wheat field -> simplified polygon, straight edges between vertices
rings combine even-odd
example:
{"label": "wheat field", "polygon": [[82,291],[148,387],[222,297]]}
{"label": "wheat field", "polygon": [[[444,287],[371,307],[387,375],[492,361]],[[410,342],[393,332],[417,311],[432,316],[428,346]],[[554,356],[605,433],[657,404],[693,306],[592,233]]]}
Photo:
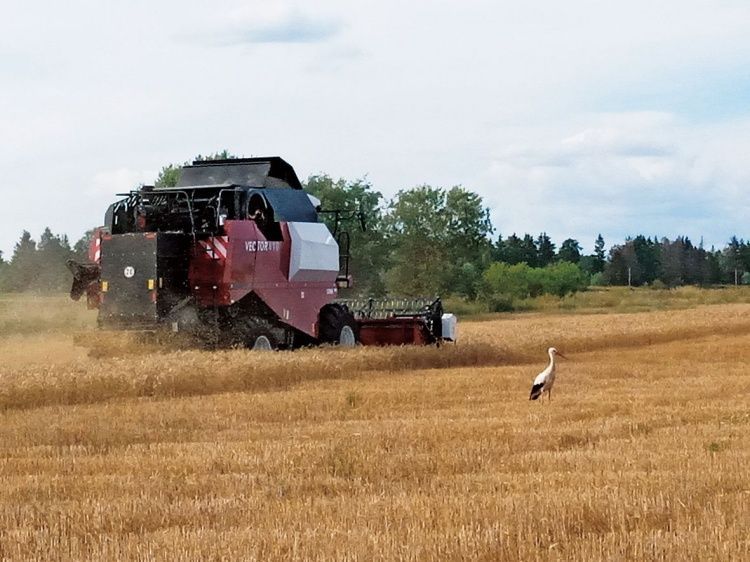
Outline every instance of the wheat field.
{"label": "wheat field", "polygon": [[[117,334],[100,334],[95,351],[74,344],[91,336],[92,314],[58,299],[5,299],[0,302],[0,560],[750,560],[750,383],[746,357],[750,344],[750,304],[738,303],[639,313],[510,315],[460,323],[461,342],[440,348],[320,349],[273,353],[185,350],[142,344]],[[550,344],[569,356],[560,366],[552,402],[529,402],[530,381],[545,365]]]}

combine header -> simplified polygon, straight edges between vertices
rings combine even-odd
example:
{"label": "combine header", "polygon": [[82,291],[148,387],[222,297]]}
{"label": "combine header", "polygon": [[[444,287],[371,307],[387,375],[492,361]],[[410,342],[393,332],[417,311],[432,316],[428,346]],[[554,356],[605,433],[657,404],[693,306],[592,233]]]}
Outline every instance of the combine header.
{"label": "combine header", "polygon": [[353,312],[359,328],[359,339],[364,345],[439,344],[442,339],[455,339],[456,320],[454,315],[444,314],[440,299],[435,300],[402,298],[377,300],[371,299],[338,300]]}
{"label": "combine header", "polygon": [[455,316],[443,314],[441,301],[337,301],[338,290],[350,286],[347,233],[340,233],[344,252],[325,224],[319,221],[320,202],[304,191],[292,167],[279,157],[194,162],[183,168],[176,188],[146,186],[125,195],[106,210],[105,225],[94,230],[87,263],[68,262],[74,278],[71,296],[76,301],[85,294],[90,308],[98,308],[101,329],[167,330],[190,333],[213,345],[244,345],[257,349],[293,348],[322,343],[346,345],[433,344],[455,337]]}

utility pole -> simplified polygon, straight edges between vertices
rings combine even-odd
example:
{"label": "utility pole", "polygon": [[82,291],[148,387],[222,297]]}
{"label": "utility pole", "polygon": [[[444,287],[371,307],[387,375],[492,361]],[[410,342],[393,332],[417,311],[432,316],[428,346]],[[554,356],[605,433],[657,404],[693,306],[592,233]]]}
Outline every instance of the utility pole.
{"label": "utility pole", "polygon": [[628,287],[631,287],[631,268],[632,267],[628,266]]}

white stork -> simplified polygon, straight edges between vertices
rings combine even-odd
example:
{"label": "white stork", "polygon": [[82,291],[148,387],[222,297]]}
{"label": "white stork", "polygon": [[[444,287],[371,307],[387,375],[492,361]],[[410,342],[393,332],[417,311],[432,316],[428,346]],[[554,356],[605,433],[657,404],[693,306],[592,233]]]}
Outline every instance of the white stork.
{"label": "white stork", "polygon": [[534,400],[538,399],[545,391],[548,393],[548,398],[551,402],[551,390],[555,380],[556,366],[555,360],[556,356],[567,358],[554,347],[550,347],[548,351],[550,362],[546,369],[537,375],[532,386],[529,399]]}

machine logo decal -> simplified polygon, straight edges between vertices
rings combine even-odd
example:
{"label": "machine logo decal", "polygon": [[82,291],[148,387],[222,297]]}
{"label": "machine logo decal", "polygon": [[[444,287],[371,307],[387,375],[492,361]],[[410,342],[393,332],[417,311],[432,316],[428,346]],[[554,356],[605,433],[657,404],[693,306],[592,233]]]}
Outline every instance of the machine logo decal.
{"label": "machine logo decal", "polygon": [[250,240],[245,242],[245,250],[248,252],[269,252],[280,251],[282,243],[278,241]]}
{"label": "machine logo decal", "polygon": [[135,276],[135,268],[131,266],[128,266],[124,268],[124,276],[129,279]]}

